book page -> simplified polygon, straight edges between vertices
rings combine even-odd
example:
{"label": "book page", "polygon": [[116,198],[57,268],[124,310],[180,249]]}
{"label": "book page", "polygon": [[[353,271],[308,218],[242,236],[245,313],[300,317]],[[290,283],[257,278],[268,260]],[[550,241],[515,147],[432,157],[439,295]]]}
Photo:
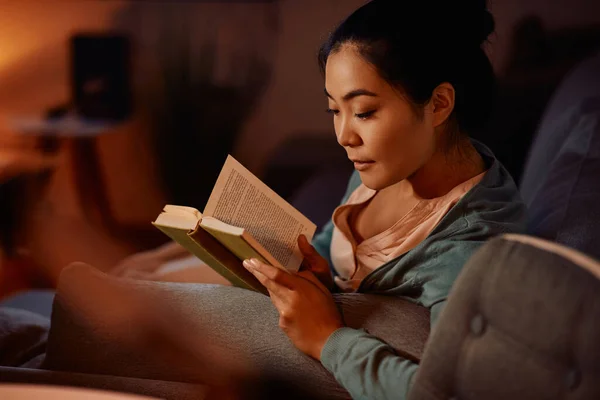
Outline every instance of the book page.
{"label": "book page", "polygon": [[303,258],[297,244],[297,237],[303,233],[310,242],[317,228],[314,224],[250,172],[232,157],[228,156],[209,199],[203,214],[217,219],[228,224],[244,228],[278,261],[288,270],[298,271]]}

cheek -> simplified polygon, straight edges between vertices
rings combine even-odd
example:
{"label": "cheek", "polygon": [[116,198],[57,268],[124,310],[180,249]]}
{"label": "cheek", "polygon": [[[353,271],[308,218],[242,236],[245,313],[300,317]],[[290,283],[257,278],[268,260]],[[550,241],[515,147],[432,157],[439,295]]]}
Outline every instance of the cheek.
{"label": "cheek", "polygon": [[387,121],[377,129],[373,129],[365,142],[374,158],[380,163],[380,171],[381,179],[395,181],[386,183],[392,184],[409,176],[422,166],[431,156],[435,147],[433,130],[427,130],[427,124],[417,120],[396,119],[392,121]]}
{"label": "cheek", "polygon": [[369,145],[381,161],[396,161],[409,159],[421,152],[420,148],[427,140],[427,135],[422,124],[409,118],[400,118],[396,117],[382,119],[372,127],[369,136]]}

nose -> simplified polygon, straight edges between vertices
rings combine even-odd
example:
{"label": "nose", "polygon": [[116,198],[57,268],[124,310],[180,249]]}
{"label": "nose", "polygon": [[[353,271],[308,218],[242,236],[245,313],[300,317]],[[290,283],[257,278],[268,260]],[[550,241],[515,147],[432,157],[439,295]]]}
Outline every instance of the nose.
{"label": "nose", "polygon": [[356,131],[352,125],[351,121],[345,118],[340,118],[340,121],[336,124],[335,128],[336,132],[337,140],[340,145],[344,147],[354,147],[358,146],[362,144],[362,140],[360,136]]}

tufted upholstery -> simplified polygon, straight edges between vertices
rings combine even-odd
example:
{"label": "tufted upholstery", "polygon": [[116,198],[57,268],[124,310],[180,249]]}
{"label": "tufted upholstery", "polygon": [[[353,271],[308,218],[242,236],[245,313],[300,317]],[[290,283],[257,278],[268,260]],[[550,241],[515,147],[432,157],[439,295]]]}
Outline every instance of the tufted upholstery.
{"label": "tufted upholstery", "polygon": [[600,264],[581,254],[549,242],[523,237],[513,236],[495,239],[489,242],[468,262],[453,289],[447,305],[431,335],[409,397],[412,400],[467,399],[600,399],[600,294]]}

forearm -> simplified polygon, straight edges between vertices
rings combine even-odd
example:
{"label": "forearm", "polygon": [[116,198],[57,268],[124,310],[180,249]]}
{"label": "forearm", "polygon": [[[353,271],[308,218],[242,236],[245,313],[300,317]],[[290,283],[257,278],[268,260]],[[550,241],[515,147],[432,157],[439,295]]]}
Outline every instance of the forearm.
{"label": "forearm", "polygon": [[349,328],[340,328],[331,335],[323,348],[321,355],[321,362],[349,392],[356,399],[405,399],[418,365],[411,361],[398,356],[390,346],[363,331]]}
{"label": "forearm", "polygon": [[[394,349],[379,339],[363,331],[345,327],[337,330],[330,335],[322,350],[320,359],[323,365],[333,374],[340,384],[348,390],[353,398],[376,399],[407,399],[413,378],[418,368],[417,364],[396,354]],[[430,310],[431,318],[431,327],[434,327],[447,301],[442,300],[432,306]]]}

